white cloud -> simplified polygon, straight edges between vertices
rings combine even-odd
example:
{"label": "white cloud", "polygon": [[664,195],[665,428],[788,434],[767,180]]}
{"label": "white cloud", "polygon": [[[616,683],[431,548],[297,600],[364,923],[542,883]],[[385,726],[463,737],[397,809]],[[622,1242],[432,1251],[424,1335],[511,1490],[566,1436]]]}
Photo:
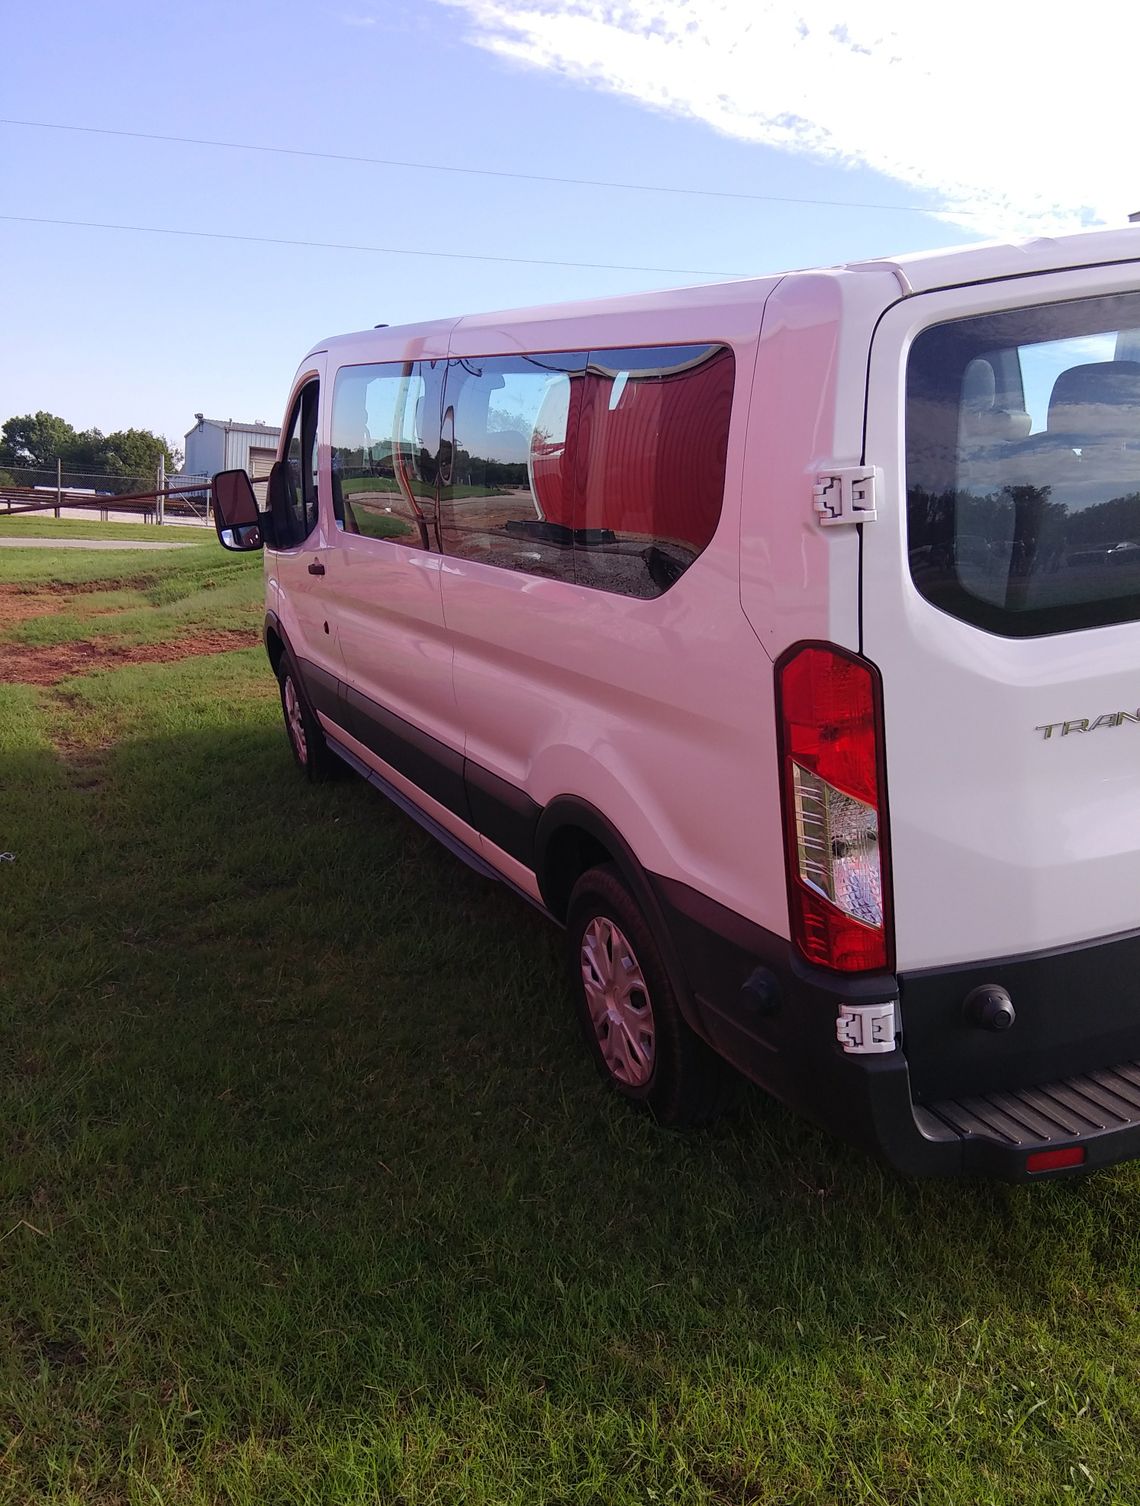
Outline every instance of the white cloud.
{"label": "white cloud", "polygon": [[[1134,109],[1130,73],[1140,35],[1140,7],[1088,7],[1069,12],[994,0],[961,0],[953,6],[910,0],[849,0],[841,11],[815,7],[811,13],[783,0],[462,0],[440,0],[470,17],[472,42],[496,54],[705,123],[727,135],[886,175],[915,192],[915,201],[936,206],[942,217],[986,234],[1051,233],[1097,223],[1123,223],[1129,209],[1140,209],[1140,178],[1131,172]],[[763,184],[740,184],[742,190],[763,192]]]}

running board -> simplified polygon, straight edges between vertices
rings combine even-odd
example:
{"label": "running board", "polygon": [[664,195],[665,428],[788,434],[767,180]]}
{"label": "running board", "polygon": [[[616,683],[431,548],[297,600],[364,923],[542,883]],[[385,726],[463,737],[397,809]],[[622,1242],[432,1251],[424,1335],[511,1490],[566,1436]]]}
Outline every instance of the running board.
{"label": "running board", "polygon": [[421,809],[416,803],[366,764],[332,735],[325,731],[325,738],[329,748],[352,769],[437,840],[443,846],[479,875],[505,886],[557,925],[562,925],[551,912],[524,889],[514,883],[440,823]]}

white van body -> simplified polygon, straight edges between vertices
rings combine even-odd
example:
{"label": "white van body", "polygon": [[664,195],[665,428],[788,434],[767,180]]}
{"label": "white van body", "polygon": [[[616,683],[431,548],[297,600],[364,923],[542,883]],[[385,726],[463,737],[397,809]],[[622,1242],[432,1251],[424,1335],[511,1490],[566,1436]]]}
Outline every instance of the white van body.
{"label": "white van body", "polygon": [[[789,1103],[910,1172],[1041,1176],[1110,1162],[1140,1151],[1140,386],[1140,229],[960,250],[678,291],[369,331],[324,341],[301,362],[286,413],[276,482],[266,514],[267,646],[275,671],[292,666],[291,731],[317,737],[470,861],[567,924],[585,874],[606,868],[641,915],[683,1024],[670,1049],[714,1053]],[[654,1047],[643,982],[626,1014],[605,994],[636,1069],[615,1084],[656,1107],[636,1062]],[[650,978],[631,945],[623,965]]]}

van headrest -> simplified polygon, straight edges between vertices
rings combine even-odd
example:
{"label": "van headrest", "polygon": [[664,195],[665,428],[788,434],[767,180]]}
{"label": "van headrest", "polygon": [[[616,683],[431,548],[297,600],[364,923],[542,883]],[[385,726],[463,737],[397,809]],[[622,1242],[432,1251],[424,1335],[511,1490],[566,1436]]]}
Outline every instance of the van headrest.
{"label": "van headrest", "polygon": [[1108,435],[1140,439],[1140,361],[1107,361],[1076,366],[1061,373],[1055,381],[1050,398],[1047,427],[1049,432],[1091,438]]}
{"label": "van headrest", "polygon": [[1029,435],[1032,427],[1031,416],[1024,410],[1012,410],[998,406],[997,383],[993,366],[988,359],[977,358],[969,362],[963,375],[960,404],[960,433],[963,441],[984,444],[1021,439]]}

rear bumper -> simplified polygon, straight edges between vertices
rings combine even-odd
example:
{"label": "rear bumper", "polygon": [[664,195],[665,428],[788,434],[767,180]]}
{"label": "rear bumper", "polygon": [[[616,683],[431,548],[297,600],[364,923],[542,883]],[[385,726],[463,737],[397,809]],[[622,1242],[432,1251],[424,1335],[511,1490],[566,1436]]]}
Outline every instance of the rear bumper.
{"label": "rear bumper", "polygon": [[1140,1155],[1140,1062],[1129,1061],[1112,1068],[1097,1069],[1036,1086],[960,1099],[941,1100],[914,1107],[914,1118],[921,1132],[929,1138],[960,1143],[966,1170],[986,1172],[1013,1180],[1034,1179],[1042,1173],[1029,1170],[1031,1156],[1079,1152],[1082,1158],[1071,1170],[1084,1170]]}
{"label": "rear bumper", "polygon": [[[805,966],[788,943],[671,880],[655,879],[655,887],[693,997],[697,1029],[744,1075],[836,1135],[877,1155],[903,1174],[921,1176],[979,1175],[1014,1181],[1066,1176],[1140,1155],[1140,934],[1039,957],[939,970],[937,976],[891,975],[845,978]],[[902,1031],[897,1049],[876,1056],[845,1053],[835,1035],[840,1006],[894,1002]],[[1003,1034],[986,1031],[964,1019],[960,1001],[982,981],[1007,986],[1017,1006],[1018,1022]],[[1076,974],[1094,995],[1103,979],[1118,984],[1112,1006],[1084,1010],[1072,987]],[[1079,1164],[1033,1170],[1041,1152],[1068,1152]],[[1138,964],[1126,983],[1122,975],[1134,955]]]}

